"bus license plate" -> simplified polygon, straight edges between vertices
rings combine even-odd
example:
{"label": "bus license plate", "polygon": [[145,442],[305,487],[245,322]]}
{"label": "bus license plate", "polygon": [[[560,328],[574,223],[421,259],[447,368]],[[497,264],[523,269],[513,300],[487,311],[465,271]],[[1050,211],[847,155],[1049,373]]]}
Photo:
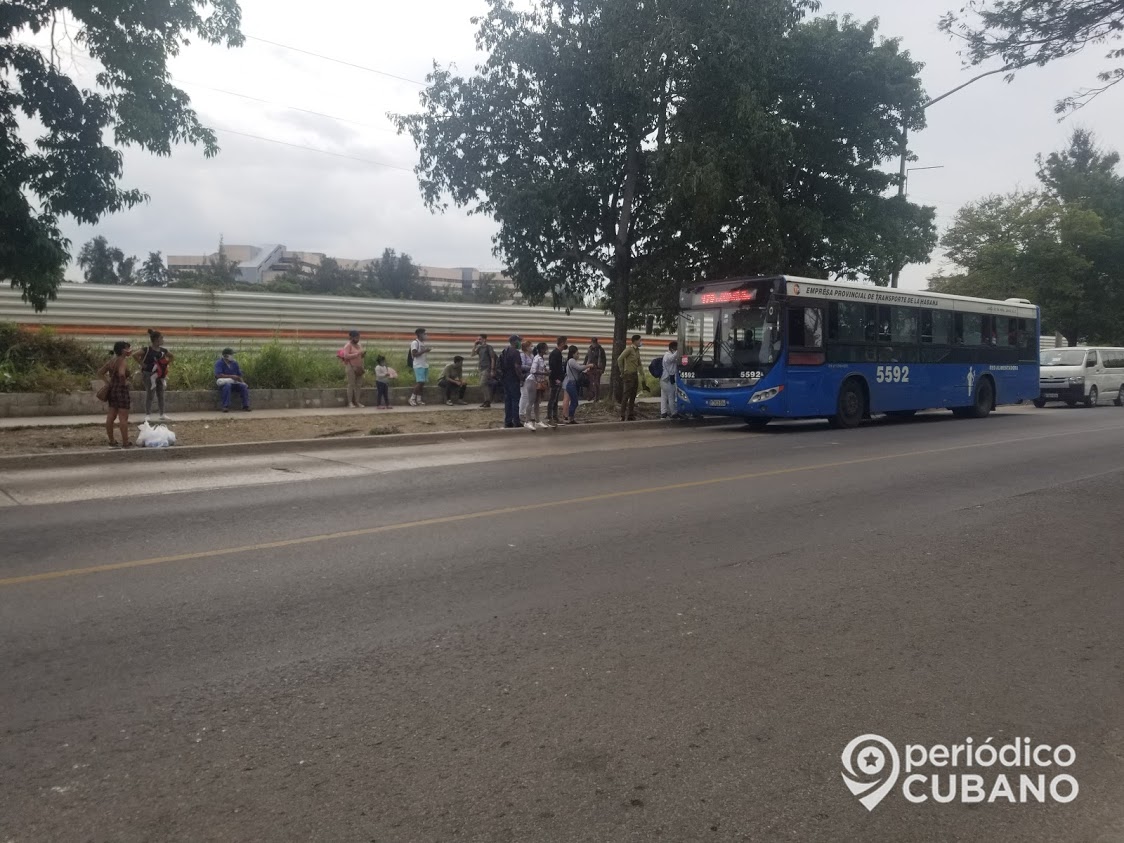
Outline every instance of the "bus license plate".
{"label": "bus license plate", "polygon": [[720,408],[724,408],[729,406],[729,400],[708,400],[706,403],[708,407]]}

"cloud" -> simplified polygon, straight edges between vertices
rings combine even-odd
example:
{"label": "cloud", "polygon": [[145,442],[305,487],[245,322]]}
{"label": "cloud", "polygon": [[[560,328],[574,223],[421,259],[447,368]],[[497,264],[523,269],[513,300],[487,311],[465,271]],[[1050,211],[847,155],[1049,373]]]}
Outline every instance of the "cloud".
{"label": "cloud", "polygon": [[[385,113],[416,111],[419,86],[250,40],[240,51],[193,43],[173,63],[174,77],[196,84],[188,90],[208,125],[366,160],[356,161],[220,132],[222,154],[210,160],[188,147],[163,160],[129,149],[125,154],[125,182],[151,193],[151,203],[107,218],[97,227],[66,225],[76,249],[97,232],[130,253],[200,253],[214,249],[221,232],[229,243],[273,243],[350,258],[372,257],[388,246],[408,253],[424,264],[497,268],[500,262],[490,254],[494,222],[458,211],[434,216],[423,206],[413,174],[371,164],[372,160],[411,169],[417,157],[410,140],[394,134]],[[943,169],[913,173],[910,184],[911,199],[936,206],[943,227],[967,201],[1035,183],[1034,155],[1061,147],[1075,124],[1088,125],[1107,145],[1124,136],[1124,92],[1111,92],[1072,120],[1059,124],[1052,110],[1055,100],[1089,83],[1103,66],[1102,49],[1088,55],[1023,72],[1010,86],[997,76],[978,83],[930,109],[928,129],[910,140],[920,166],[943,165]],[[245,33],[422,81],[434,62],[457,65],[466,74],[479,60],[469,17],[486,11],[486,0],[422,0],[357,4],[347,0],[320,0],[311,15],[308,4],[294,0],[242,0]],[[969,79],[950,40],[937,30],[937,20],[954,4],[944,0],[825,0],[822,13],[851,13],[862,19],[880,17],[882,35],[901,38],[903,47],[925,65],[921,76],[930,95],[940,94]],[[220,89],[371,125],[355,125],[211,91],[199,86]],[[906,268],[902,285],[920,288],[939,264]]]}

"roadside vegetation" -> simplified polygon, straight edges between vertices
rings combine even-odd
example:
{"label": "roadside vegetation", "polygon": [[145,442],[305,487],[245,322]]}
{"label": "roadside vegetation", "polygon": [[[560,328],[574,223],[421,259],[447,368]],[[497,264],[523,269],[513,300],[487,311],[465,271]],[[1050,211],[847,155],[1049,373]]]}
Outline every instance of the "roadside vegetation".
{"label": "roadside vegetation", "polygon": [[[60,393],[87,390],[98,369],[109,356],[109,348],[59,335],[48,327],[33,331],[21,329],[13,324],[0,324],[0,392]],[[344,370],[331,348],[272,341],[256,347],[236,348],[238,361],[253,389],[333,388],[345,386]],[[173,349],[175,361],[169,372],[169,390],[205,390],[214,388],[213,369],[219,350]],[[407,372],[404,353],[392,354],[367,346],[370,369],[379,354],[386,354],[389,364],[401,373]],[[134,348],[144,348],[143,340],[134,341]]]}

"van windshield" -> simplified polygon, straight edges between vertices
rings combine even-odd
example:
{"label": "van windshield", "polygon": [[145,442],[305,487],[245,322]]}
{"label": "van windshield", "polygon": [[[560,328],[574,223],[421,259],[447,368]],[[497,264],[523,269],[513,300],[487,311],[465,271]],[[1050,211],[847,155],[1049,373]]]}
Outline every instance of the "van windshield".
{"label": "van windshield", "polygon": [[1043,366],[1083,366],[1085,362],[1086,350],[1082,349],[1064,349],[1060,350],[1052,350],[1040,352],[1040,364]]}

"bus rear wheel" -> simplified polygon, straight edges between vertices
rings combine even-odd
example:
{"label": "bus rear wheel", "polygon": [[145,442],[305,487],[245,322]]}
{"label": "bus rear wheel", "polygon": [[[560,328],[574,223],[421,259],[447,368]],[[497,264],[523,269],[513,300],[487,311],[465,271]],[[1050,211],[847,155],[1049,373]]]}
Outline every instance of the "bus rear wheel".
{"label": "bus rear wheel", "polygon": [[991,379],[986,377],[981,379],[977,386],[974,404],[968,410],[967,415],[973,418],[986,418],[991,412],[995,403],[995,388]]}
{"label": "bus rear wheel", "polygon": [[836,428],[852,428],[858,426],[866,415],[866,401],[865,392],[860,381],[853,378],[843,383],[838,397],[836,414],[829,419],[830,424]]}

